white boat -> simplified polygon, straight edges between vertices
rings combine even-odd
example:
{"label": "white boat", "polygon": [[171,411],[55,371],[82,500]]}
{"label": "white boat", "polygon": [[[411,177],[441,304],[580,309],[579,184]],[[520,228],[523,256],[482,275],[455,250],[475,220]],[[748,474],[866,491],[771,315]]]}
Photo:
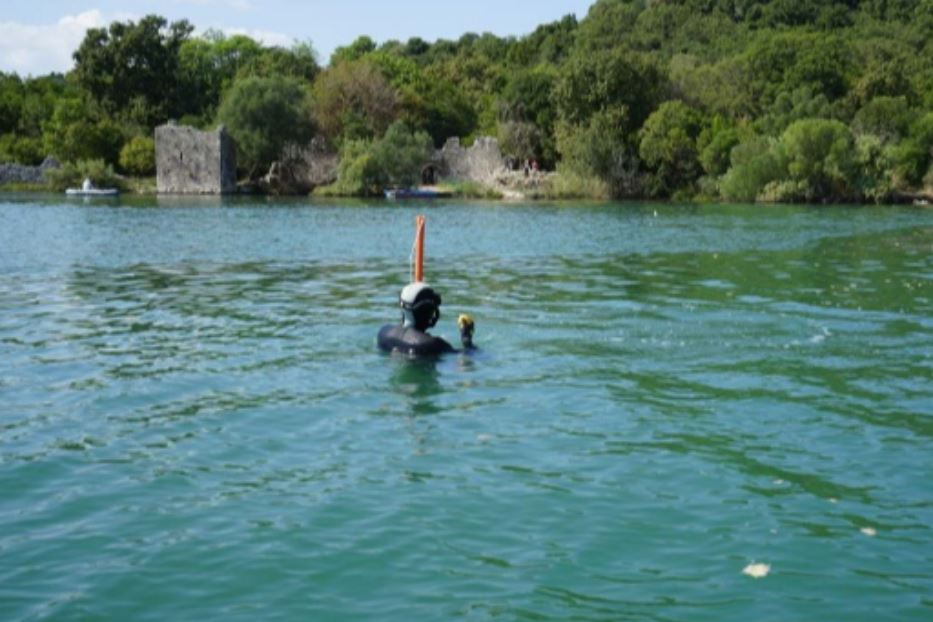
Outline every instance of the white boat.
{"label": "white boat", "polygon": [[89,189],[79,188],[69,188],[64,192],[69,196],[86,196],[90,197],[99,196],[116,196],[119,194],[119,190],[115,188],[93,188]]}
{"label": "white boat", "polygon": [[90,178],[85,178],[81,187],[79,188],[70,188],[66,189],[66,195],[71,196],[81,196],[85,197],[104,196],[115,196],[119,194],[119,190],[115,188],[95,188]]}
{"label": "white boat", "polygon": [[407,187],[403,188],[397,187],[384,189],[384,195],[386,199],[425,199],[448,198],[454,195],[452,192],[438,189],[433,187]]}

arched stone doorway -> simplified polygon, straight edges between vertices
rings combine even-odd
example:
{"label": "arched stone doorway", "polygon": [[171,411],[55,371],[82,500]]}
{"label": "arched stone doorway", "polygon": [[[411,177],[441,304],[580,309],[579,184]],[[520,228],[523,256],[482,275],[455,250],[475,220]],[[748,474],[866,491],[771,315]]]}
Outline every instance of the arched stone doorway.
{"label": "arched stone doorway", "polygon": [[422,185],[436,185],[439,176],[439,172],[437,166],[433,164],[428,164],[422,168],[421,175],[421,181]]}

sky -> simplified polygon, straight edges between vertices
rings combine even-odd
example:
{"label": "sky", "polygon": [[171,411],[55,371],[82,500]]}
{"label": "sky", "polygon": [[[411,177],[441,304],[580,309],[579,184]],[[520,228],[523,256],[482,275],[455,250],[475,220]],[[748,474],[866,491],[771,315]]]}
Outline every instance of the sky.
{"label": "sky", "polygon": [[319,54],[319,61],[325,65],[335,47],[348,44],[361,35],[369,35],[378,43],[391,39],[406,40],[415,35],[431,42],[439,38],[456,39],[466,32],[491,32],[499,36],[527,34],[540,25],[573,13],[581,20],[594,0],[468,0],[457,2],[446,0],[232,0],[123,0],[3,0],[0,9],[0,71],[34,76],[69,70],[73,65],[72,54],[81,41],[87,28],[104,26],[115,20],[135,20],[148,14],[159,14],[170,20],[188,19],[199,32],[214,28],[233,34],[246,34],[267,44],[288,46],[297,41],[310,42]]}

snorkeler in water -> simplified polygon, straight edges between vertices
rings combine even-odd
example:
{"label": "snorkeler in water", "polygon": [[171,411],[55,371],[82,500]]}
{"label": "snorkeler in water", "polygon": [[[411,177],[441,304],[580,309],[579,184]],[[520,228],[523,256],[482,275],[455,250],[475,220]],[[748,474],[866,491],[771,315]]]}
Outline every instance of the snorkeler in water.
{"label": "snorkeler in water", "polygon": [[[399,298],[402,311],[402,320],[400,324],[386,325],[378,332],[378,347],[386,352],[398,352],[410,355],[436,355],[458,351],[443,338],[430,335],[426,331],[435,325],[440,317],[441,296],[424,282],[414,282],[403,288]],[[470,315],[463,314],[457,319],[463,348],[467,351],[475,349],[472,339],[475,325]]]}

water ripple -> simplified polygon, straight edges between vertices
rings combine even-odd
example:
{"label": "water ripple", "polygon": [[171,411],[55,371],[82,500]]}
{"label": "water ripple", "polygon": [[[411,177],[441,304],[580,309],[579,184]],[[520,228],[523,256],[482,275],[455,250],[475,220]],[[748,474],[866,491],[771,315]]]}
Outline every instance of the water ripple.
{"label": "water ripple", "polygon": [[[456,313],[469,310],[477,318],[480,353],[426,362],[384,357],[373,348],[377,326],[397,319],[396,292],[406,278],[410,239],[385,232],[410,230],[414,208],[253,202],[137,207],[63,206],[25,200],[0,203],[0,488],[0,601],[7,619],[170,619],[186,617],[419,620],[452,618],[692,620],[749,617],[925,620],[933,595],[929,438],[933,435],[933,221],[925,211],[738,207],[437,205],[429,208],[429,276],[446,300],[438,333],[453,338]],[[741,573],[752,562],[771,567],[757,582]]]}

